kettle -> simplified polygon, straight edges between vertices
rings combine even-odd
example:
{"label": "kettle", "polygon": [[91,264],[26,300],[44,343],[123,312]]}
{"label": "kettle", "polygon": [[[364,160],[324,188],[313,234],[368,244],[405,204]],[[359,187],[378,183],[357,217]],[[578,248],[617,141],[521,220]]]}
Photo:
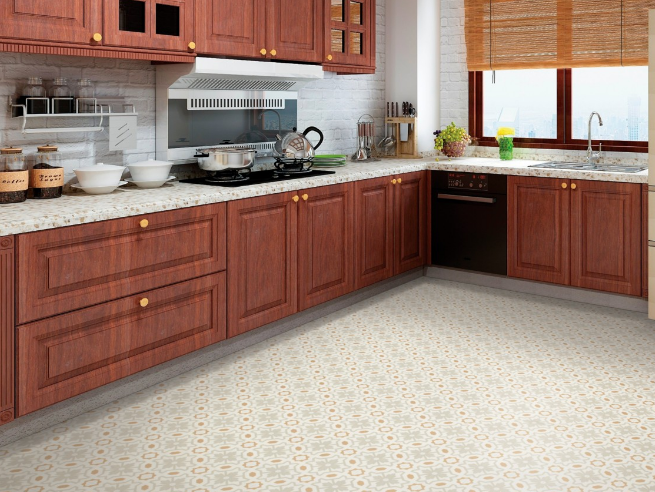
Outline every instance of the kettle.
{"label": "kettle", "polygon": [[[315,156],[315,152],[324,141],[324,134],[317,128],[311,125],[302,132],[297,132],[295,127],[293,132],[286,133],[283,137],[277,136],[277,140],[275,144],[275,150],[279,157],[296,160],[301,159],[309,160]],[[313,132],[319,134],[319,142],[314,146],[306,137],[307,134]]]}

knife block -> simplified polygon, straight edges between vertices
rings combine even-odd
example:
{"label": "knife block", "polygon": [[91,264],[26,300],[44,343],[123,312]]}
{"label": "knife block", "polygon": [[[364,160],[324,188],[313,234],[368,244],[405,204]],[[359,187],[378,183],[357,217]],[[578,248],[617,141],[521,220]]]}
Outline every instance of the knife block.
{"label": "knife block", "polygon": [[[394,135],[397,139],[396,144],[396,152],[395,156],[388,156],[389,158],[410,159],[417,159],[421,158],[418,151],[418,142],[417,121],[417,117],[387,117],[384,124],[393,125],[394,131]],[[401,124],[409,124],[408,139],[404,142],[400,142],[400,132]]]}

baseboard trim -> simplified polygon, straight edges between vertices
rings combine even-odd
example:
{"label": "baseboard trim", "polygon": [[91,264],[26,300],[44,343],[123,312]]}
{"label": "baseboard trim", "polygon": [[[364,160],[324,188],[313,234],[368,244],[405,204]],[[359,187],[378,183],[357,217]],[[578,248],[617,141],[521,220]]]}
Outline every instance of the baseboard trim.
{"label": "baseboard trim", "polygon": [[116,400],[133,394],[264,341],[303,325],[395,288],[424,276],[424,268],[416,269],[299,313],[244,334],[172,360],[152,368],[21,417],[0,427],[0,447],[8,444],[106,405]]}
{"label": "baseboard trim", "polygon": [[558,285],[511,278],[503,276],[473,272],[455,269],[432,267],[427,267],[425,273],[426,277],[494,288],[511,291],[538,295],[542,296],[591,304],[595,305],[615,308],[644,313],[648,313],[648,303],[646,299]]}

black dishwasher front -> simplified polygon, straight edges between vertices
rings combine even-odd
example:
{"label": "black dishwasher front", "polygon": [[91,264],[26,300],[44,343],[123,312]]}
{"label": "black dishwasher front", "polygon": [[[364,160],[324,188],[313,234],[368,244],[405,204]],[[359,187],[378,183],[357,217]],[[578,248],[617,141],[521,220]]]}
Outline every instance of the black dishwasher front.
{"label": "black dishwasher front", "polygon": [[502,275],[507,275],[507,176],[444,171],[432,171],[432,261],[434,265]]}

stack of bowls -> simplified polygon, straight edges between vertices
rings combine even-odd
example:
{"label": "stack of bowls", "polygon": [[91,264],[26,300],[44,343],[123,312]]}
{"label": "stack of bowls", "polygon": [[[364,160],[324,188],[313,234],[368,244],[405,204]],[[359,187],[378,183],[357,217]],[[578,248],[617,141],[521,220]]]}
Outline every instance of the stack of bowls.
{"label": "stack of bowls", "polygon": [[149,160],[128,165],[132,178],[126,181],[132,182],[141,188],[156,188],[160,187],[167,182],[176,178],[173,176],[169,176],[170,171],[173,164],[171,162],[161,161]]}
{"label": "stack of bowls", "polygon": [[85,167],[74,170],[79,182],[79,185],[72,185],[73,188],[81,189],[89,194],[98,195],[111,193],[117,188],[127,183],[126,181],[121,181],[122,174],[126,168],[122,166],[108,165],[101,163],[96,164],[98,165]]}

